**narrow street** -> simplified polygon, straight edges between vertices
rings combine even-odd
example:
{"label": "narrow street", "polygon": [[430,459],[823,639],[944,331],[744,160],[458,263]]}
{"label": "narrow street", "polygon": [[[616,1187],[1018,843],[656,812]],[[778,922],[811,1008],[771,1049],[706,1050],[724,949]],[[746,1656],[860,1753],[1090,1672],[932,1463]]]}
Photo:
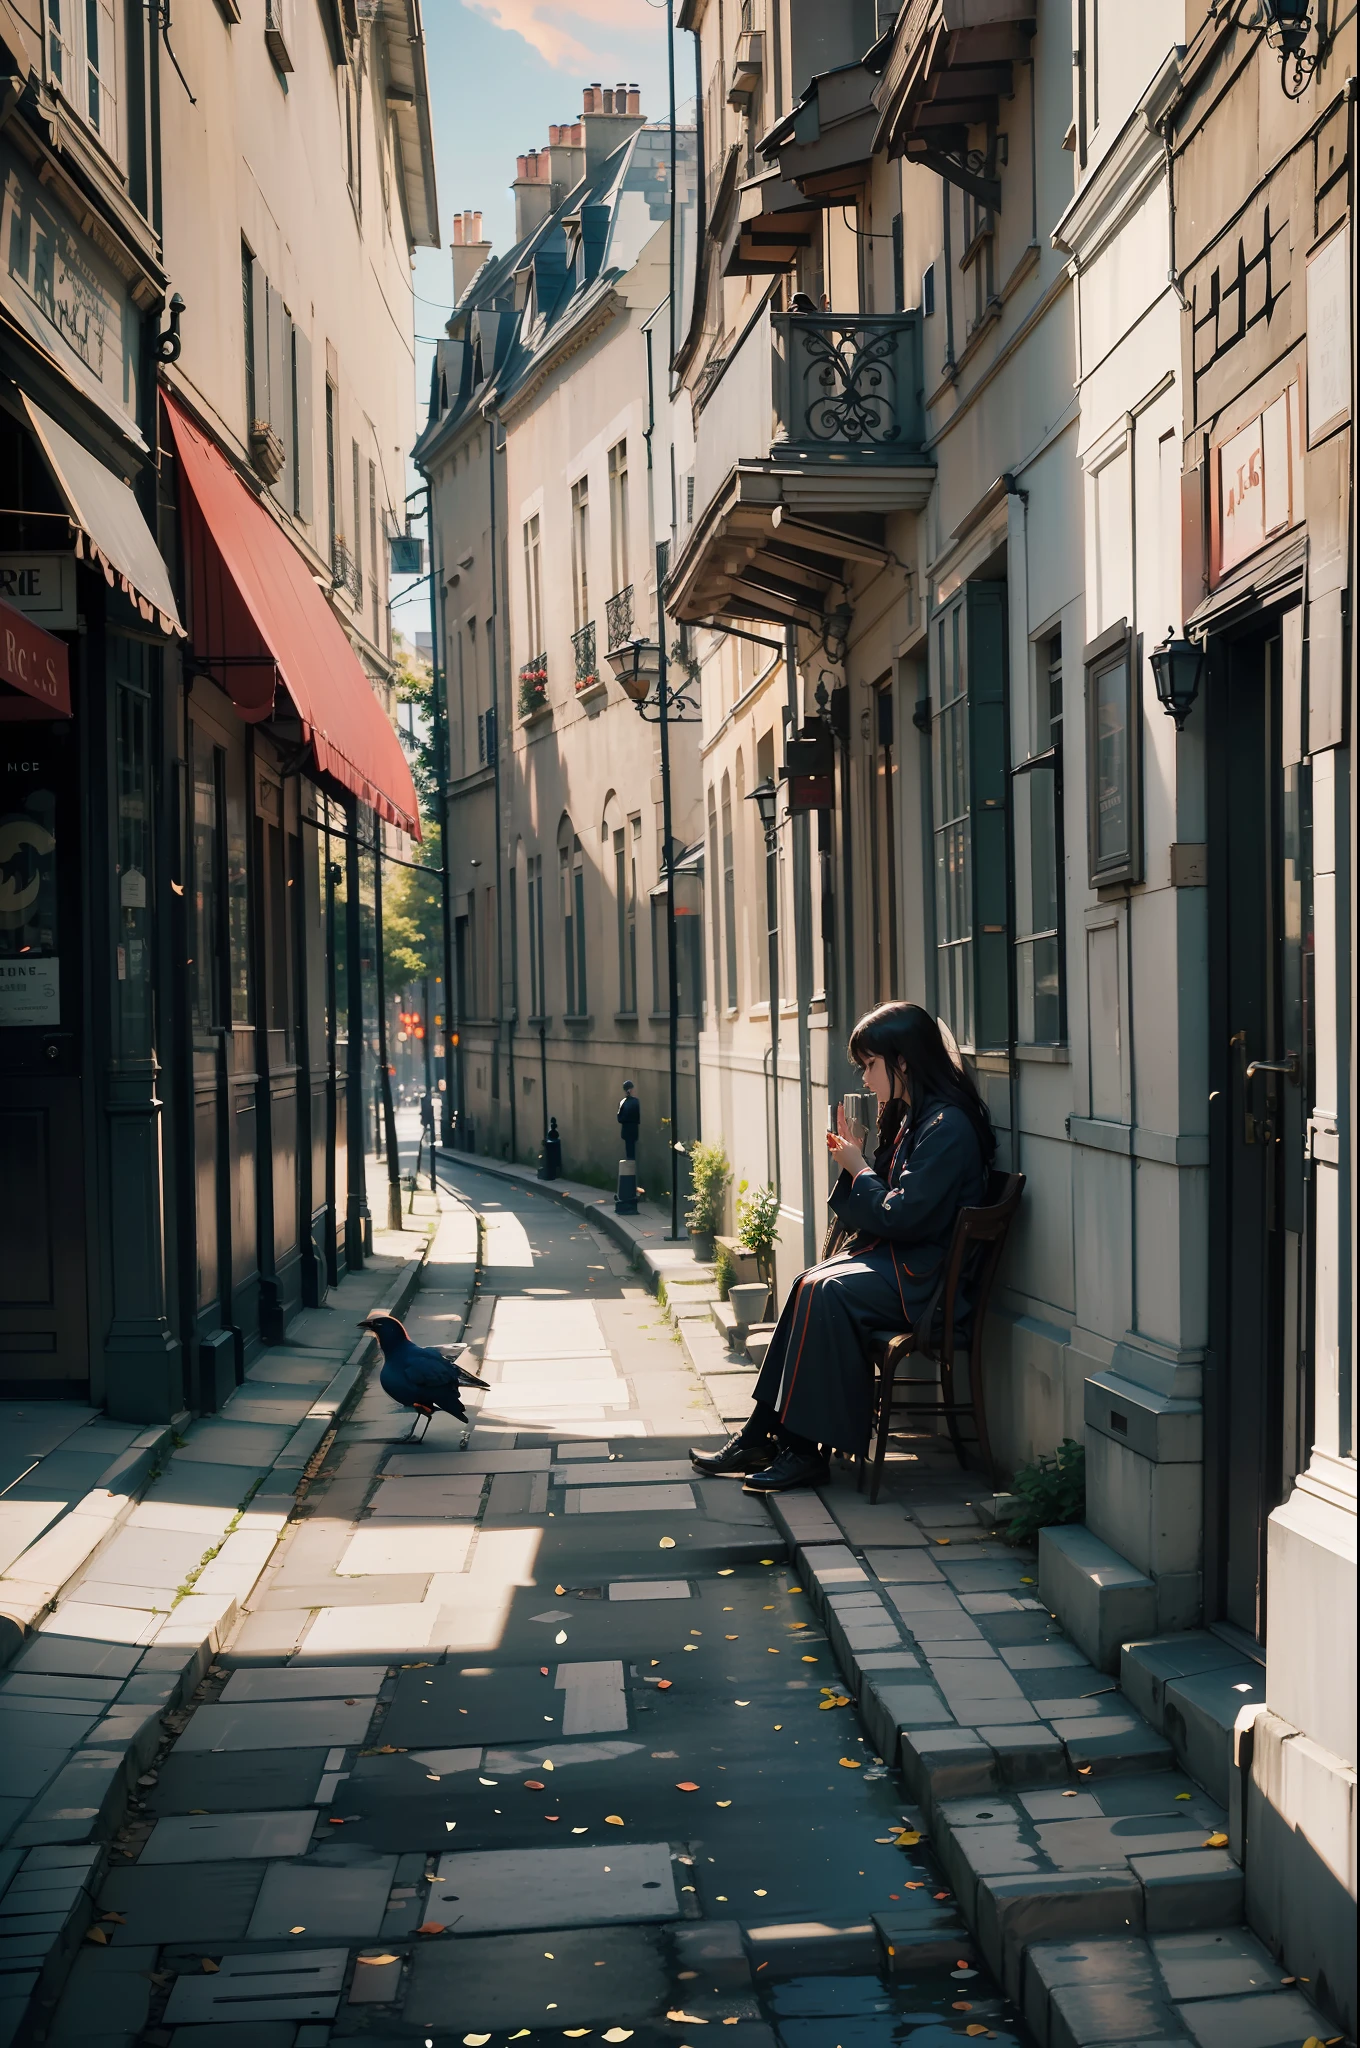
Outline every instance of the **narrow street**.
{"label": "narrow street", "polygon": [[[689,2042],[700,2025],[731,2025],[736,2047],[841,2048],[908,2038],[920,2048],[963,2035],[1028,2039],[984,1972],[925,1842],[898,1848],[893,1829],[915,1818],[857,1722],[824,1630],[763,1505],[729,1482],[694,1482],[684,1452],[720,1427],[664,1316],[614,1245],[555,1201],[458,1163],[447,1177],[483,1217],[485,1260],[468,1328],[491,1382],[466,1452],[453,1419],[438,1415],[423,1446],[402,1449],[405,1421],[370,1378],[162,1760],[146,1772],[99,1899],[98,1942],[82,1948],[53,2026],[54,2040],[312,2048],[331,2039],[557,2042],[565,2038]],[[470,1210],[446,1212],[407,1325],[425,1343],[457,1336],[473,1283]],[[910,1976],[887,1977],[882,1930],[914,1948]]]}

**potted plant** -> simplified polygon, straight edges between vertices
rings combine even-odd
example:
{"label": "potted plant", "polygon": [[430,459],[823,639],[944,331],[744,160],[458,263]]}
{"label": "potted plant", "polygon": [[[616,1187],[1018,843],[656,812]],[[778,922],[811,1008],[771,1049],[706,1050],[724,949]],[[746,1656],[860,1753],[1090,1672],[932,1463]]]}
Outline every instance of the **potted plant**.
{"label": "potted plant", "polygon": [[774,1285],[774,1257],[779,1235],[779,1194],[771,1183],[750,1191],[748,1182],[744,1181],[739,1186],[736,1215],[741,1244],[755,1256],[757,1267],[768,1294],[772,1294]]}
{"label": "potted plant", "polygon": [[715,1234],[724,1220],[726,1192],[731,1180],[731,1168],[725,1152],[719,1144],[700,1141],[690,1148],[691,1191],[686,1211],[686,1223],[695,1257],[706,1261],[713,1258]]}

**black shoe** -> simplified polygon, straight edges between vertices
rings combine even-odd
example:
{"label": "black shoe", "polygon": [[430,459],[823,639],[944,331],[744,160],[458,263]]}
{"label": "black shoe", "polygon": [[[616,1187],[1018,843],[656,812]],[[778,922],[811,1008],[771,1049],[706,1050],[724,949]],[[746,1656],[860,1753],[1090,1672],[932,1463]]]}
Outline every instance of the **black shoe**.
{"label": "black shoe", "polygon": [[742,1490],[758,1494],[767,1494],[804,1486],[821,1486],[830,1482],[829,1466],[817,1451],[809,1454],[784,1447],[766,1470],[754,1473],[745,1482]]}
{"label": "black shoe", "polygon": [[699,1473],[707,1477],[722,1477],[741,1478],[764,1471],[775,1457],[777,1446],[768,1439],[760,1442],[746,1441],[741,1434],[736,1434],[717,1452],[709,1453],[691,1449],[691,1462]]}

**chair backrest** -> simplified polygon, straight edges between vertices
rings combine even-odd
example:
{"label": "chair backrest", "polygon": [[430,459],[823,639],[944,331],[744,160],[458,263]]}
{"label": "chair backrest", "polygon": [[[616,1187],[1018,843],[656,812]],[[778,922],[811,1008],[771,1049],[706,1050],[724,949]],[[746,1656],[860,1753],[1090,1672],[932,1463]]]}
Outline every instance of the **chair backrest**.
{"label": "chair backrest", "polygon": [[961,1293],[965,1294],[974,1344],[980,1335],[994,1279],[1010,1226],[1017,1211],[1025,1185],[1025,1175],[990,1169],[986,1204],[959,1210],[937,1294],[923,1322],[929,1349],[950,1360],[955,1352]]}

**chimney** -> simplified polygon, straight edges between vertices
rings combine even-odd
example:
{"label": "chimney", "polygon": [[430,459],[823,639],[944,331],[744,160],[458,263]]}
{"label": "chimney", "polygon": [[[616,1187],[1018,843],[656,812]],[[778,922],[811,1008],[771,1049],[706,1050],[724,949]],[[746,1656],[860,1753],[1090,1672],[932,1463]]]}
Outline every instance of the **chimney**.
{"label": "chimney", "polygon": [[610,88],[594,82],[583,90],[583,126],[585,133],[586,174],[593,174],[608,156],[644,124],[640,109],[640,93],[638,85],[621,82]]}
{"label": "chimney", "polygon": [[516,221],[515,234],[518,243],[536,230],[550,214],[554,205],[551,171],[551,152],[546,148],[532,151],[517,157],[517,174],[511,188],[515,199]]}
{"label": "chimney", "polygon": [[549,155],[551,168],[552,204],[555,210],[584,177],[586,169],[585,130],[581,120],[549,128]]}
{"label": "chimney", "polygon": [[491,243],[483,238],[482,215],[480,211],[467,210],[454,216],[451,250],[453,271],[454,304],[460,301],[474,277],[491,254]]}

